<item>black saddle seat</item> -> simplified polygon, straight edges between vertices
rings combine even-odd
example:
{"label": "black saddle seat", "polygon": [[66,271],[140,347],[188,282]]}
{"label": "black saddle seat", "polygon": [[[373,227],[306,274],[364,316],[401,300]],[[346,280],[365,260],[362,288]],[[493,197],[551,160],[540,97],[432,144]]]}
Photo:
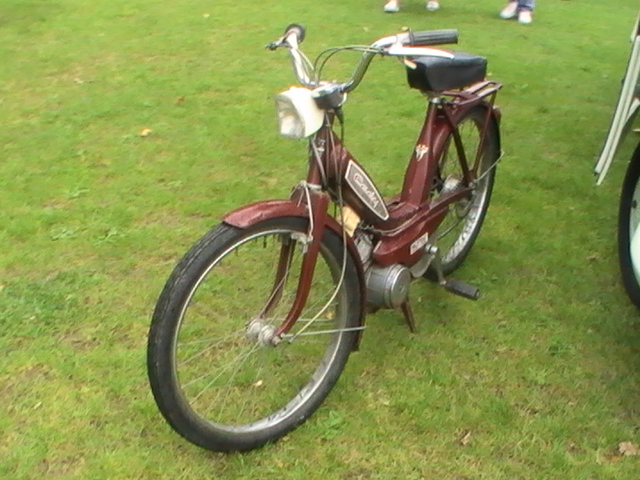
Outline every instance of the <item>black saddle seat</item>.
{"label": "black saddle seat", "polygon": [[454,58],[445,58],[432,56],[414,57],[409,60],[416,65],[415,69],[407,64],[407,79],[411,88],[415,88],[425,92],[441,92],[447,90],[459,89],[483,80],[486,75],[487,62],[486,58],[462,52],[452,51]]}

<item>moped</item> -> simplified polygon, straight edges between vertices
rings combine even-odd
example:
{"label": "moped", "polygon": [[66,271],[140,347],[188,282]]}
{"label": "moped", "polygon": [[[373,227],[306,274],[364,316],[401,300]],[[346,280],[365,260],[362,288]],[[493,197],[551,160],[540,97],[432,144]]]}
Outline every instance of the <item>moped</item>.
{"label": "moped", "polygon": [[[231,211],[189,250],[172,272],[157,302],[148,336],[148,373],[154,398],[163,416],[175,431],[192,443],[214,451],[245,451],[278,439],[305,421],[320,405],[337,382],[351,352],[358,349],[367,314],[383,308],[400,310],[412,332],[416,327],[408,296],[411,281],[425,276],[451,292],[475,300],[479,295],[477,287],[448,277],[465,259],[478,235],[490,201],[498,161],[501,154],[499,129],[500,113],[494,101],[501,84],[486,79],[486,58],[432,47],[457,42],[456,30],[405,32],[380,38],[370,45],[341,47],[324,50],[312,64],[299,48],[306,31],[301,25],[291,24],[280,38],[267,46],[270,50],[287,49],[299,85],[275,96],[279,133],[288,138],[307,139],[308,175],[293,188],[289,198],[257,202]],[[340,134],[346,97],[358,87],[374,55],[398,58],[405,66],[409,85],[425,94],[427,102],[426,116],[410,158],[400,193],[385,201],[367,171],[348,151]],[[322,81],[323,66],[335,53],[346,50],[363,52],[350,79],[342,83]]]}
{"label": "moped", "polygon": [[[624,287],[631,301],[640,309],[640,165],[640,141],[629,160],[621,191],[618,212],[618,229],[617,233],[619,266]],[[626,136],[631,131],[640,108],[640,14],[631,33],[631,50],[617,102],[606,138],[594,169],[597,176],[597,184],[601,184],[604,180],[611,164]]]}

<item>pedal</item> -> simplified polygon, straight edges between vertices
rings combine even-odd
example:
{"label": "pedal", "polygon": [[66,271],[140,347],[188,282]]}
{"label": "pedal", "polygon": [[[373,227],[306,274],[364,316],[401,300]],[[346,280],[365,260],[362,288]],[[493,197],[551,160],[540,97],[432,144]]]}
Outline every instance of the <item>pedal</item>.
{"label": "pedal", "polygon": [[480,293],[479,289],[474,286],[462,281],[449,278],[440,284],[448,291],[455,294],[468,299],[474,300],[478,300]]}
{"label": "pedal", "polygon": [[444,287],[447,291],[471,300],[478,300],[480,293],[478,288],[465,282],[451,278],[445,278],[442,270],[440,254],[438,248],[434,245],[430,245],[427,250],[427,253],[433,256],[433,265],[436,271],[438,284]]}

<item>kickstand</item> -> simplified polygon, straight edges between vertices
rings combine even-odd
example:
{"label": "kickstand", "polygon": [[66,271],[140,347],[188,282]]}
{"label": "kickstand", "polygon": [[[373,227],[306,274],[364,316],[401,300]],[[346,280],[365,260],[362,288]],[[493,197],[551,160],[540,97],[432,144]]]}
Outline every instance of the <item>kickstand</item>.
{"label": "kickstand", "polygon": [[401,305],[401,309],[405,319],[407,325],[412,334],[417,332],[417,330],[412,309],[408,299],[403,303]]}

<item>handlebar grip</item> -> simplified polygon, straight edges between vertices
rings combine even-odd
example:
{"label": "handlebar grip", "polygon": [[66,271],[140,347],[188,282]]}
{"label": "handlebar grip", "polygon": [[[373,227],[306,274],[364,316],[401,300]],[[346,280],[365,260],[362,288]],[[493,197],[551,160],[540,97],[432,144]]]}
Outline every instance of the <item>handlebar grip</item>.
{"label": "handlebar grip", "polygon": [[302,43],[305,37],[305,33],[306,29],[303,25],[294,23],[289,25],[285,28],[283,38],[287,38],[289,35],[294,34],[296,35],[298,44]]}
{"label": "handlebar grip", "polygon": [[438,30],[414,32],[409,32],[409,34],[406,42],[403,42],[404,45],[413,46],[429,46],[449,44],[458,44],[458,31],[455,29],[444,29],[442,30]]}

